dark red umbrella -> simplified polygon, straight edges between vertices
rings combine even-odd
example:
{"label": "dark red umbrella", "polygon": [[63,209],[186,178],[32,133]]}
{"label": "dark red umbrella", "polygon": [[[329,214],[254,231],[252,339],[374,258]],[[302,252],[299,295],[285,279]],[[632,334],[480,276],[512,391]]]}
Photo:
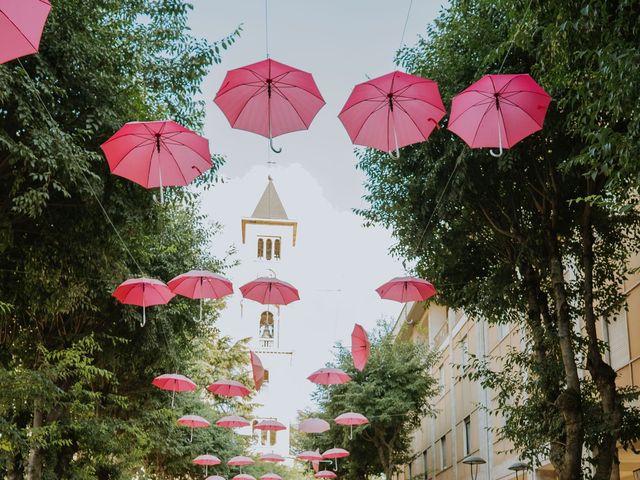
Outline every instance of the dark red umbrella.
{"label": "dark red umbrella", "polygon": [[429,281],[414,277],[396,277],[376,289],[376,291],[382,299],[392,300],[403,303],[412,301],[416,302],[420,301],[424,301],[438,293],[435,288]]}
{"label": "dark red umbrella", "polygon": [[351,381],[351,377],[343,371],[339,369],[331,368],[323,368],[314,372],[307,377],[311,382],[318,384],[326,385],[337,384],[342,384]]}
{"label": "dark red umbrella", "polygon": [[356,369],[362,371],[366,365],[370,354],[370,344],[367,333],[362,326],[356,323],[351,334],[351,350],[353,362]]}
{"label": "dark red umbrella", "polygon": [[233,287],[231,282],[220,275],[208,271],[196,270],[192,270],[183,274],[177,276],[167,283],[169,288],[176,294],[193,299],[200,299],[200,321],[202,318],[202,299],[206,298],[211,299],[218,299],[233,293]]}
{"label": "dark red umbrella", "polygon": [[210,392],[219,395],[229,397],[235,397],[233,396],[243,397],[249,395],[250,391],[248,388],[238,381],[222,379],[217,381],[206,387]]}
{"label": "dark red umbrella", "polygon": [[199,175],[211,168],[212,164],[208,140],[173,121],[148,121],[146,122],[128,122],[101,146],[113,174],[126,178],[147,188],[160,188],[161,202],[163,201],[163,186],[183,186],[188,184]]}
{"label": "dark red umbrella", "polygon": [[48,0],[0,0],[0,64],[5,63],[11,60],[38,52],[41,37],[46,21],[52,7]]}
{"label": "dark red umbrella", "polygon": [[498,152],[489,152],[494,156],[500,156],[505,148],[510,148],[525,137],[541,129],[551,97],[527,74],[501,74],[497,75],[486,75],[453,98],[448,129],[460,137],[472,148],[499,148]]}
{"label": "dark red umbrella", "polygon": [[114,297],[124,304],[129,304],[143,307],[143,319],[140,326],[144,326],[146,322],[146,307],[157,305],[166,304],[176,295],[161,280],[142,278],[137,278],[129,279],[119,285],[114,291],[112,295]]}
{"label": "dark red umbrella", "polygon": [[162,390],[172,391],[172,399],[171,406],[174,407],[175,392],[179,392],[194,391],[197,387],[193,381],[187,377],[176,373],[177,374],[165,374],[155,377],[151,384]]}
{"label": "dark red umbrella", "polygon": [[290,284],[273,277],[261,277],[240,287],[240,290],[244,298],[247,298],[263,304],[274,305],[286,305],[300,299],[298,290]]}
{"label": "dark red umbrella", "polygon": [[259,357],[255,353],[250,351],[250,357],[252,370],[252,374],[256,391],[259,391],[264,381],[264,368],[262,363]]}
{"label": "dark red umbrella", "polygon": [[401,147],[426,140],[446,112],[441,99],[437,83],[431,80],[397,71],[372,79],[355,86],[347,101],[340,112],[339,117],[354,144],[371,147],[390,153],[395,149],[397,157]]}
{"label": "dark red umbrella", "polygon": [[226,117],[233,128],[249,131],[268,138],[272,149],[277,153],[281,150],[273,148],[272,139],[280,135],[295,131],[308,129],[314,117],[325,103],[311,74],[267,58],[266,60],[229,71],[226,76],[214,100]]}

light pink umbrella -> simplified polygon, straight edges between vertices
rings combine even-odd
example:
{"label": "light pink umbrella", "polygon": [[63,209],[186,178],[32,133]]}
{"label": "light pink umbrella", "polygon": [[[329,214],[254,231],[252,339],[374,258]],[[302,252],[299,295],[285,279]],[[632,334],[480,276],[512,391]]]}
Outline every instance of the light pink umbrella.
{"label": "light pink umbrella", "polygon": [[256,480],[255,477],[252,476],[248,474],[244,474],[240,473],[232,478],[232,480]]}
{"label": "light pink umbrella", "polygon": [[266,305],[287,305],[300,299],[298,291],[295,287],[288,283],[273,277],[261,277],[240,287],[240,290],[244,298],[247,298]]}
{"label": "light pink umbrella", "polygon": [[324,459],[334,459],[336,470],[337,468],[337,459],[346,457],[350,454],[347,450],[339,448],[333,448],[324,452],[322,455]]}
{"label": "light pink umbrella", "polygon": [[259,391],[264,381],[264,368],[262,363],[260,359],[254,352],[250,351],[250,358],[252,370],[252,374],[256,391]]}
{"label": "light pink umbrella", "polygon": [[460,137],[472,148],[499,148],[498,153],[490,152],[493,156],[500,156],[505,148],[510,148],[524,138],[541,129],[552,97],[528,74],[500,74],[498,75],[486,75],[453,98],[448,125],[448,129]]}
{"label": "light pink umbrella", "polygon": [[258,430],[277,431],[285,430],[286,426],[280,422],[273,420],[262,420],[253,427]]}
{"label": "light pink umbrella", "polygon": [[208,140],[173,121],[147,121],[145,122],[129,122],[121,128],[101,146],[106,157],[112,174],[126,178],[146,188],[160,188],[161,202],[163,202],[163,186],[183,186],[188,184],[199,175],[211,168],[212,164]]}
{"label": "light pink umbrella", "polygon": [[342,414],[335,418],[335,423],[342,425],[350,425],[350,438],[352,438],[353,428],[354,425],[361,425],[368,424],[369,420],[363,415],[359,413],[353,412],[347,412]]}
{"label": "light pink umbrella", "polygon": [[217,381],[206,387],[210,392],[219,395],[229,397],[242,397],[246,396],[250,394],[250,390],[241,383],[233,380],[222,379]]}
{"label": "light pink umbrella", "polygon": [[282,477],[275,473],[270,472],[260,477],[259,476],[260,480],[282,480]]}
{"label": "light pink umbrella", "polygon": [[267,453],[269,454],[262,455],[259,459],[264,462],[268,462],[275,463],[284,462],[285,458],[280,455],[273,453]]}
{"label": "light pink umbrella", "polygon": [[233,293],[233,287],[231,282],[220,275],[208,271],[196,270],[192,270],[183,274],[177,276],[168,282],[168,286],[174,293],[188,298],[200,300],[200,321],[202,318],[202,303],[204,298],[213,299],[219,299]]}
{"label": "light pink umbrella", "polygon": [[218,475],[211,475],[213,476],[209,476],[204,480],[227,480],[223,477]]}
{"label": "light pink umbrella", "polygon": [[255,464],[254,460],[246,456],[236,456],[234,457],[233,457],[227,461],[227,465],[232,466],[243,466]]}
{"label": "light pink umbrella", "polygon": [[162,281],[143,277],[144,278],[135,278],[129,279],[120,284],[111,295],[122,303],[139,306],[143,306],[143,318],[140,326],[144,326],[146,322],[146,307],[150,306],[166,304],[176,295]]}
{"label": "light pink umbrella", "polygon": [[190,442],[192,442],[193,436],[193,428],[206,428],[210,426],[210,422],[200,416],[196,415],[186,415],[181,417],[177,421],[177,425],[183,426],[190,427],[191,431]]}
{"label": "light pink umbrella", "polygon": [[192,463],[198,465],[205,465],[205,475],[208,475],[208,466],[212,466],[219,465],[221,462],[219,458],[215,456],[206,454],[204,455],[200,455],[191,461]]}
{"label": "light pink umbrella", "polygon": [[316,478],[323,479],[336,479],[337,477],[336,473],[327,470],[323,470],[316,473],[315,473],[314,477]]}
{"label": "light pink umbrella", "polygon": [[403,303],[410,302],[417,302],[424,301],[437,294],[435,287],[429,282],[423,279],[412,277],[396,277],[376,289],[376,291],[382,299],[392,300]]}
{"label": "light pink umbrella", "polygon": [[312,463],[312,466],[315,473],[317,473],[319,472],[320,460],[314,460],[310,463]]}
{"label": "light pink umbrella", "polygon": [[52,7],[48,0],[0,0],[0,64],[27,55],[38,53],[41,37],[46,21]]}
{"label": "light pink umbrella", "polygon": [[299,426],[299,430],[305,433],[322,433],[330,429],[330,426],[328,422],[322,419],[318,418],[309,418],[300,422]]}
{"label": "light pink umbrella", "polygon": [[351,379],[351,377],[343,371],[339,369],[333,368],[322,368],[312,373],[312,374],[307,377],[311,382],[324,385],[341,384],[348,383]]}
{"label": "light pink umbrella", "polygon": [[367,333],[362,326],[356,323],[351,334],[351,352],[353,361],[355,368],[361,371],[365,368],[369,357],[371,348]]}
{"label": "light pink umbrella", "polygon": [[175,373],[177,374],[165,374],[158,376],[153,379],[152,384],[158,388],[163,390],[172,391],[172,399],[171,406],[174,407],[175,392],[183,392],[196,390],[197,386],[192,380],[185,376]]}
{"label": "light pink umbrella", "polygon": [[299,453],[296,458],[307,461],[319,461],[323,459],[323,456],[317,451],[304,451],[300,453]]}
{"label": "light pink umbrella", "polygon": [[227,416],[223,417],[216,421],[216,425],[223,428],[239,428],[249,426],[250,422],[240,416],[234,415],[230,415],[232,416]]}

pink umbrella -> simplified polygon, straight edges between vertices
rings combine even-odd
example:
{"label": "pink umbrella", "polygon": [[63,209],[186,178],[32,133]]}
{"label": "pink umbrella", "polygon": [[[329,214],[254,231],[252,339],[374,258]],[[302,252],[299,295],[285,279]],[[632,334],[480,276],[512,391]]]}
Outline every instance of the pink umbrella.
{"label": "pink umbrella", "polygon": [[251,465],[255,463],[256,462],[252,459],[246,456],[235,456],[228,460],[227,465],[232,466],[242,466]]}
{"label": "pink umbrella", "polygon": [[310,73],[305,72],[270,59],[266,60],[227,72],[225,79],[214,100],[225,115],[232,127],[256,133],[269,139],[271,148],[278,154],[280,150],[273,147],[273,138],[286,133],[308,129],[314,117],[325,103]]}
{"label": "pink umbrella", "polygon": [[311,382],[324,385],[339,384],[348,383],[351,379],[351,377],[343,371],[339,369],[331,368],[322,368],[312,373],[312,374],[307,377]]}
{"label": "pink umbrella", "polygon": [[206,387],[210,392],[219,395],[229,397],[242,397],[246,396],[250,394],[250,390],[241,383],[233,380],[222,379],[217,381]]}
{"label": "pink umbrella", "polygon": [[217,274],[208,271],[192,270],[188,272],[177,276],[168,282],[168,287],[176,294],[193,299],[200,299],[200,321],[202,318],[202,300],[205,298],[214,299],[218,299],[233,293],[233,287],[231,282],[225,278]]}
{"label": "pink umbrella", "polygon": [[209,474],[208,473],[208,466],[212,466],[219,465],[221,462],[219,458],[215,456],[211,455],[200,455],[191,461],[192,463],[198,465],[205,465],[205,475]]}
{"label": "pink umbrella", "polygon": [[265,462],[277,463],[286,461],[285,460],[285,458],[280,455],[274,453],[271,453],[263,455],[260,457],[260,461]]}
{"label": "pink umbrella", "polygon": [[299,430],[306,433],[322,433],[330,429],[330,426],[328,422],[322,419],[318,418],[309,418],[300,422],[299,426]]}
{"label": "pink umbrella", "polygon": [[424,301],[437,294],[435,287],[429,282],[420,278],[410,277],[396,277],[376,289],[376,291],[382,299],[392,300],[403,303]]}
{"label": "pink umbrella", "polygon": [[323,459],[323,456],[317,451],[304,451],[300,453],[299,453],[296,458],[307,461],[319,461]]}
{"label": "pink umbrella", "polygon": [[339,448],[333,448],[324,452],[322,455],[324,459],[334,459],[336,470],[337,468],[337,459],[339,458],[343,458],[349,456],[349,452],[347,450]]}
{"label": "pink umbrella", "polygon": [[282,477],[277,474],[271,472],[261,476],[260,479],[261,480],[282,480]]}
{"label": "pink umbrella", "polygon": [[147,188],[160,187],[161,202],[163,202],[163,186],[183,186],[188,184],[199,175],[211,168],[212,164],[208,140],[188,129],[172,121],[149,121],[145,122],[128,122],[101,146],[113,174],[124,177]]}
{"label": "pink umbrella", "polygon": [[552,99],[528,74],[502,74],[500,75],[486,75],[452,99],[451,113],[448,125],[448,129],[460,137],[472,148],[484,148],[499,147],[499,152],[489,152],[494,156],[500,156],[505,148],[510,148],[524,138],[542,128],[547,109]]}
{"label": "pink umbrella", "polygon": [[187,377],[176,373],[177,374],[165,374],[158,376],[153,379],[152,384],[158,388],[163,390],[172,391],[172,399],[171,406],[174,407],[175,392],[179,392],[194,391],[197,387],[193,381]]}
{"label": "pink umbrella", "polygon": [[146,322],[146,307],[156,305],[167,304],[175,295],[164,283],[159,280],[146,278],[133,278],[125,281],[118,286],[114,291],[112,296],[119,300],[121,303],[135,305],[143,307],[143,318],[140,326],[144,326]]}
{"label": "pink umbrella", "polygon": [[206,428],[210,426],[210,422],[200,416],[196,415],[186,415],[181,417],[177,421],[177,425],[183,426],[190,427],[191,431],[190,442],[192,442],[193,436],[193,428]]}
{"label": "pink umbrella", "polygon": [[256,480],[255,477],[252,476],[248,474],[242,474],[242,473],[233,477],[232,480]]}
{"label": "pink umbrella", "polygon": [[216,425],[223,428],[239,428],[249,426],[250,422],[240,416],[234,415],[229,416],[225,416],[216,421]]}
{"label": "pink umbrella", "polygon": [[367,333],[362,326],[356,323],[351,334],[351,352],[353,361],[355,368],[361,371],[365,368],[369,357],[371,348]]}
{"label": "pink umbrella", "polygon": [[273,420],[262,420],[253,427],[258,430],[277,431],[285,430],[286,426],[280,422]]}
{"label": "pink umbrella", "polygon": [[204,480],[227,480],[223,477],[218,475],[211,475],[213,476],[209,476]]}
{"label": "pink umbrella", "polygon": [[413,75],[395,71],[394,72],[369,80],[356,86],[341,111],[339,117],[354,144],[372,147],[390,153],[395,150],[398,157],[400,147],[425,141],[446,113],[436,82]]}
{"label": "pink umbrella", "polygon": [[368,424],[369,420],[363,415],[359,413],[353,412],[349,412],[342,414],[335,418],[335,423],[342,425],[350,425],[350,437],[352,440],[353,426],[356,425],[361,425]]}
{"label": "pink umbrella", "polygon": [[320,460],[314,460],[310,463],[312,463],[312,465],[314,472],[318,473],[319,471]]}
{"label": "pink umbrella", "polygon": [[52,7],[48,0],[0,0],[0,64],[5,63],[13,59],[38,52],[41,37],[46,21]]}
{"label": "pink umbrella", "polygon": [[323,470],[316,473],[315,473],[314,477],[316,478],[323,479],[336,479],[337,477],[336,473],[327,470]]}
{"label": "pink umbrella", "polygon": [[298,290],[289,283],[270,277],[261,277],[240,287],[240,290],[244,298],[247,298],[263,304],[272,305],[286,305],[300,299]]}
{"label": "pink umbrella", "polygon": [[262,363],[259,357],[255,353],[250,351],[250,357],[252,370],[252,374],[256,391],[259,391],[264,381],[264,368]]}

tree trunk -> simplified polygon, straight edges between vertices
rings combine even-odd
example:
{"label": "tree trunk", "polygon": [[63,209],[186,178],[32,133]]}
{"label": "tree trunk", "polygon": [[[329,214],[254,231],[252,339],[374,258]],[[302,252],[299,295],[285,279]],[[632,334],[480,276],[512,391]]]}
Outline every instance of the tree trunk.
{"label": "tree trunk", "polygon": [[[26,475],[26,480],[41,480],[42,476],[42,452],[40,446],[35,442],[31,447],[29,453]],[[43,425],[43,413],[41,407],[41,403],[39,399],[34,400],[34,406],[32,427],[35,432]]]}

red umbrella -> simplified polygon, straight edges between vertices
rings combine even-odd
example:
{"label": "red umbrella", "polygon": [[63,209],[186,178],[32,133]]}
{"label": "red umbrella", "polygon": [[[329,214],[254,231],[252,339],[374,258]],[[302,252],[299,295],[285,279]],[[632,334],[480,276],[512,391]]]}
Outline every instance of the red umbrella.
{"label": "red umbrella", "polygon": [[300,453],[299,453],[296,458],[307,461],[319,461],[323,459],[323,456],[317,451],[304,451]]}
{"label": "red umbrella", "polygon": [[352,357],[355,368],[361,371],[365,368],[370,354],[370,344],[367,333],[362,326],[356,323],[351,334],[351,349]]}
{"label": "red umbrella", "polygon": [[233,477],[232,480],[256,480],[255,477],[252,476],[248,474],[242,474],[242,473]]}
{"label": "red umbrella", "polygon": [[112,295],[122,303],[127,304],[141,306],[143,307],[143,318],[141,326],[144,326],[146,322],[146,307],[156,305],[167,304],[175,295],[164,283],[159,280],[146,278],[133,278],[125,281],[118,286],[114,291]]}
{"label": "red umbrella", "polygon": [[275,463],[284,462],[285,458],[280,455],[274,453],[271,453],[263,455],[260,457],[260,461],[267,462]]}
{"label": "red umbrella", "polygon": [[322,433],[330,429],[329,423],[322,419],[318,418],[309,418],[300,422],[298,429],[303,432],[308,433]]}
{"label": "red umbrella", "polygon": [[41,36],[48,16],[52,6],[48,0],[0,0],[0,64],[5,63],[11,60],[38,52]]}
{"label": "red umbrella", "polygon": [[216,421],[216,425],[223,428],[237,428],[249,426],[250,422],[240,416],[234,415],[230,415],[232,416],[227,416],[223,417]]}
{"label": "red umbrella", "polygon": [[343,458],[349,456],[349,452],[347,450],[339,448],[333,448],[324,452],[322,455],[324,459],[334,459],[336,470],[337,468],[337,459],[339,458]]}
{"label": "red umbrella", "polygon": [[424,301],[437,294],[435,287],[429,282],[420,278],[410,277],[396,277],[376,289],[376,291],[382,299],[386,299],[404,303],[412,301],[416,302],[420,301]]}
{"label": "red umbrella", "polygon": [[208,271],[193,270],[177,276],[167,283],[169,288],[176,294],[193,299],[200,299],[200,319],[202,319],[202,299],[206,298],[213,299],[218,299],[233,293],[233,287],[231,282],[225,278],[217,274]]}
{"label": "red umbrella", "polygon": [[208,466],[212,466],[219,465],[221,462],[219,458],[215,456],[211,455],[200,455],[191,461],[192,463],[198,465],[205,465],[205,475],[209,474],[208,473]]}
{"label": "red umbrella", "polygon": [[339,369],[331,368],[323,368],[314,372],[307,377],[311,382],[324,385],[339,384],[348,383],[351,379],[351,377],[343,371]]}
{"label": "red umbrella", "polygon": [[353,412],[349,412],[342,414],[335,418],[335,423],[342,425],[350,425],[350,438],[352,438],[353,428],[354,425],[361,425],[368,424],[369,420],[363,415],[359,413]]}
{"label": "red umbrella", "polygon": [[190,442],[192,441],[193,437],[193,428],[206,428],[210,426],[210,422],[200,416],[196,415],[186,415],[181,417],[177,421],[178,425],[183,426],[190,427],[191,431]]}
{"label": "red umbrella", "polygon": [[146,122],[128,122],[101,146],[113,174],[129,179],[147,188],[160,188],[161,202],[163,201],[163,186],[185,186],[212,166],[208,140],[188,129],[172,121],[148,121]]}
{"label": "red umbrella", "polygon": [[244,298],[247,298],[263,304],[272,305],[286,305],[300,299],[298,290],[290,284],[272,277],[261,277],[240,287],[240,290]]}
{"label": "red umbrella", "polygon": [[224,380],[219,380],[206,387],[210,392],[219,395],[229,397],[236,397],[234,396],[242,397],[247,396],[251,391],[241,383],[233,380],[229,380],[223,379]]}
{"label": "red umbrella", "polygon": [[235,456],[228,460],[227,465],[232,466],[244,466],[254,464],[255,462],[254,460],[246,456]]}
{"label": "red umbrella", "polygon": [[494,156],[500,156],[504,148],[509,148],[527,136],[541,129],[551,97],[527,74],[502,74],[500,75],[486,75],[459,94],[452,101],[451,112],[448,124],[448,129],[458,135],[472,148],[484,148],[499,147],[499,153],[490,152]]}
{"label": "red umbrella", "polygon": [[399,148],[426,140],[446,113],[436,82],[413,75],[396,71],[373,79],[355,86],[347,101],[340,112],[339,117],[354,144],[372,147],[390,153],[394,150],[399,156]]}
{"label": "red umbrella", "polygon": [[324,470],[317,472],[314,476],[315,478],[324,479],[335,479],[337,478],[337,474],[331,471],[325,470]]}
{"label": "red umbrella", "polygon": [[164,390],[172,391],[172,401],[171,406],[174,407],[175,392],[179,392],[194,391],[197,387],[193,381],[187,377],[176,373],[177,374],[165,374],[158,376],[153,379],[152,384],[158,388]]}
{"label": "red umbrella", "polygon": [[286,133],[308,129],[314,117],[325,103],[311,74],[267,58],[266,60],[227,72],[225,79],[214,100],[226,117],[233,128],[249,131],[267,137],[270,141],[270,146],[278,154],[280,150],[273,148],[273,138]]}
{"label": "red umbrella", "polygon": [[274,431],[278,431],[285,430],[286,426],[280,422],[273,420],[263,420],[254,426],[255,429],[259,430]]}
{"label": "red umbrella", "polygon": [[250,355],[252,371],[253,378],[256,391],[259,391],[264,381],[264,368],[260,359],[255,353],[250,351]]}
{"label": "red umbrella", "polygon": [[282,480],[282,477],[277,474],[271,472],[261,476],[260,479],[261,480]]}

